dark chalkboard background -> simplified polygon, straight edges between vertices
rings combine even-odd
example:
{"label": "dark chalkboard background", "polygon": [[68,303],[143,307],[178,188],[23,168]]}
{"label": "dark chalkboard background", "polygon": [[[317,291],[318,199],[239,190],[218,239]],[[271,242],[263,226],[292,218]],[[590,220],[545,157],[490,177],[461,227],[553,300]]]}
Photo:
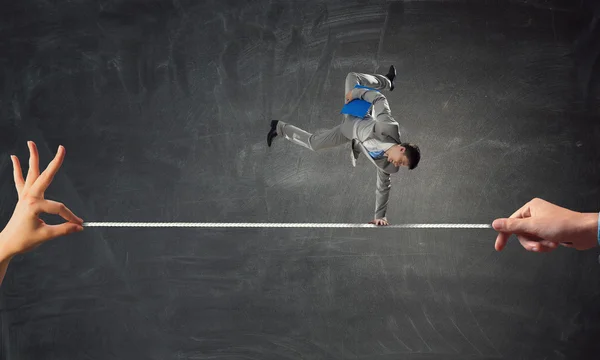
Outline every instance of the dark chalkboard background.
{"label": "dark chalkboard background", "polygon": [[[419,143],[423,157],[419,168],[394,176],[389,218],[392,223],[489,222],[507,215],[535,196],[581,211],[600,211],[600,7],[591,1],[395,1],[139,0],[65,1],[23,0],[3,3],[0,13],[0,205],[4,225],[16,202],[9,153],[17,154],[26,167],[26,140],[37,141],[44,167],[62,143],[67,149],[66,161],[46,196],[64,202],[86,221],[281,222],[368,222],[374,207],[375,170],[364,158],[352,169],[346,146],[316,154],[280,139],[269,149],[265,140],[270,118],[284,119],[313,132],[339,124],[345,75],[350,71],[385,72],[391,63],[398,68],[397,89],[388,95],[394,116],[403,126],[403,140]],[[597,251],[578,252],[562,248],[548,255],[526,253],[515,241],[501,254],[493,250],[495,234],[492,230],[208,229],[124,229],[90,228],[80,234],[55,240],[13,261],[1,290],[1,359],[18,359],[589,359],[600,356],[600,268]]]}

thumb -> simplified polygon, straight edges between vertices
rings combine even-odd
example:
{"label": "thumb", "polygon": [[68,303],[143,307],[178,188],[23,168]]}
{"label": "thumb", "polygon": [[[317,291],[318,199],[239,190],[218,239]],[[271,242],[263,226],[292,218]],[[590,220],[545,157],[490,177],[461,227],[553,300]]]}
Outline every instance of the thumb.
{"label": "thumb", "polygon": [[496,219],[492,224],[492,226],[496,231],[510,233],[518,233],[529,232],[532,228],[531,220],[528,218],[523,219],[521,218],[502,218],[500,219]]}
{"label": "thumb", "polygon": [[67,235],[84,230],[82,225],[69,222],[61,224],[48,226],[49,239]]}

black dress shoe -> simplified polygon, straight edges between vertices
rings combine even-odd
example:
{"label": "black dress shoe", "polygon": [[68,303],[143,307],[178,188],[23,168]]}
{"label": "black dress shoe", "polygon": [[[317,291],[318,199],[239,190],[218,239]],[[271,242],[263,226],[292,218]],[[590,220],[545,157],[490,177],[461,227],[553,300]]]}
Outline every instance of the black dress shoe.
{"label": "black dress shoe", "polygon": [[351,146],[351,161],[354,168],[356,165],[356,160],[358,159],[360,152],[360,151],[356,149],[356,140],[354,139],[352,139]]}
{"label": "black dress shoe", "polygon": [[277,120],[272,120],[271,123],[271,127],[269,132],[267,136],[267,143],[269,147],[271,147],[272,141],[277,135],[277,130],[276,132],[277,125],[279,121]]}
{"label": "black dress shoe", "polygon": [[390,91],[393,91],[395,87],[394,80],[396,76],[396,70],[394,66],[395,65],[391,65],[388,74],[384,75],[391,81],[391,86]]}

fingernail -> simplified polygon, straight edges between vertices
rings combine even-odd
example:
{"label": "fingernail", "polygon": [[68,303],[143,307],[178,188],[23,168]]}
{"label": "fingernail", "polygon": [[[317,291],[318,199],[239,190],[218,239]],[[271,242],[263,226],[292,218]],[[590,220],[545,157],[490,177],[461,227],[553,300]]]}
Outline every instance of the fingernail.
{"label": "fingernail", "polygon": [[538,248],[537,247],[533,247],[532,250],[532,251],[537,252],[538,250]]}

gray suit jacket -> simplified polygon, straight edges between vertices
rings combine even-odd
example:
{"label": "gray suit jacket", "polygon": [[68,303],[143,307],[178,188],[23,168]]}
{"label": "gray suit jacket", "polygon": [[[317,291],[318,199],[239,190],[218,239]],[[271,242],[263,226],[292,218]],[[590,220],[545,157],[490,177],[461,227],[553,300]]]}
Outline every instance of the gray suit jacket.
{"label": "gray suit jacket", "polygon": [[[372,104],[373,116],[360,121],[373,122],[372,132],[362,139],[356,139],[355,146],[359,149],[354,149],[363,153],[377,168],[375,219],[385,218],[387,210],[391,185],[390,174],[398,172],[399,168],[390,163],[385,157],[381,159],[373,159],[364,145],[363,141],[370,140],[374,140],[378,147],[383,149],[388,148],[392,145],[401,143],[399,125],[391,115],[390,108],[384,95],[377,91],[359,88],[355,88],[352,93],[353,97],[365,100]],[[372,124],[368,124],[369,128]]]}

